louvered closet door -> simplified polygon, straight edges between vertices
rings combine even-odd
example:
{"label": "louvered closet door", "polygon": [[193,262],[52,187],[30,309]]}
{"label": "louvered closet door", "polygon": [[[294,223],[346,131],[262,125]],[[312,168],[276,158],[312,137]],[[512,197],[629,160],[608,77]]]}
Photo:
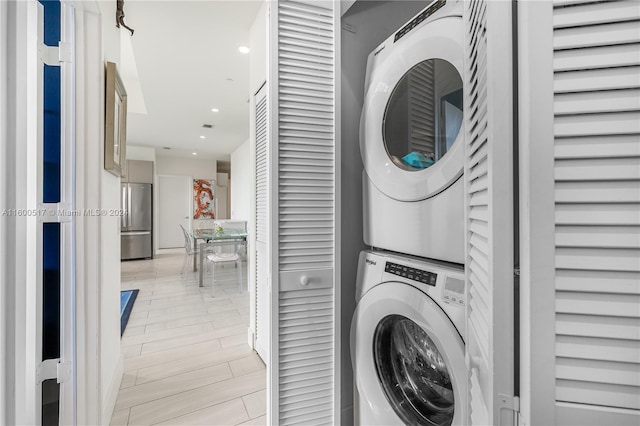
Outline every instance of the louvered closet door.
{"label": "louvered closet door", "polygon": [[553,10],[555,178],[556,262],[556,392],[558,424],[637,424],[640,420],[640,92],[640,3],[633,1],[606,2],[580,1],[555,1]]}
{"label": "louvered closet door", "polygon": [[511,63],[510,28],[503,23],[510,22],[511,11],[509,2],[467,1],[463,15],[465,26],[465,74],[464,79],[466,148],[464,173],[466,198],[466,275],[468,288],[466,358],[469,371],[469,385],[470,417],[468,425],[505,425],[514,423],[514,413],[502,408],[499,395],[513,395],[513,283],[512,156]]}
{"label": "louvered closet door", "polygon": [[269,333],[269,315],[270,293],[268,277],[269,218],[268,213],[268,197],[269,193],[268,182],[268,164],[267,109],[266,86],[263,86],[255,96],[255,139],[256,143],[255,150],[256,204],[255,230],[256,252],[255,283],[256,299],[255,349],[265,363],[268,363]]}
{"label": "louvered closet door", "polygon": [[268,423],[276,425],[328,425],[337,424],[335,370],[335,284],[336,174],[335,83],[334,14],[332,2],[304,1],[272,1],[271,6],[270,104],[272,121],[272,196],[273,237],[272,248],[273,289],[272,306],[273,320],[271,388]]}

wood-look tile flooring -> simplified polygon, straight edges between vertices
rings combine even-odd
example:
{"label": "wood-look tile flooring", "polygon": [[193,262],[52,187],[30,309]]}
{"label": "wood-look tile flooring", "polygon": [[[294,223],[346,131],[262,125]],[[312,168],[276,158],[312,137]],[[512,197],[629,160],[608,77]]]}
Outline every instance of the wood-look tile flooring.
{"label": "wood-look tile flooring", "polygon": [[[222,282],[216,285],[215,299],[211,294],[210,276],[208,286],[198,288],[193,271],[184,281],[180,277],[185,251],[166,250],[152,260],[128,261],[122,263],[122,289],[140,289],[122,340],[122,351],[124,355],[124,376],[110,425],[265,425],[266,395],[266,370],[260,358],[248,346],[247,331],[249,323],[249,297],[247,292],[239,293],[237,286],[237,273],[232,263],[216,269],[217,278]],[[246,289],[246,264],[244,264],[244,284]]]}

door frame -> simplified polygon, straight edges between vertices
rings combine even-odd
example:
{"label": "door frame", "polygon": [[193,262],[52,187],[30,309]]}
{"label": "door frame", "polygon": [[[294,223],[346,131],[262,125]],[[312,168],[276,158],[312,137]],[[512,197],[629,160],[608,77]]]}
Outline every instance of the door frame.
{"label": "door frame", "polygon": [[[75,131],[77,136],[75,173],[77,177],[75,191],[76,208],[80,210],[101,206],[102,155],[103,127],[102,109],[104,94],[102,79],[87,78],[91,76],[104,76],[101,11],[95,0],[83,2],[72,2],[75,8],[76,52],[76,97]],[[76,261],[75,274],[77,278],[76,297],[76,321],[77,345],[76,350],[77,424],[101,424],[104,409],[101,392],[101,363],[99,334],[101,325],[101,291],[102,279],[101,260],[102,242],[100,221],[79,217],[75,225]],[[100,141],[97,143],[84,143],[87,141]]]}
{"label": "door frame", "polygon": [[[8,30],[0,45],[0,134],[0,167],[3,171],[1,179],[10,185],[0,185],[0,201],[2,209],[9,209],[0,221],[0,245],[3,255],[0,261],[0,304],[3,314],[0,318],[0,349],[4,355],[0,365],[0,424],[39,424],[41,416],[41,387],[38,372],[41,365],[42,313],[42,224],[45,220],[39,220],[45,210],[48,216],[57,216],[51,205],[40,205],[42,193],[42,96],[43,92],[41,34],[42,26],[39,20],[44,7],[37,1],[23,2],[1,2],[0,7],[0,24]],[[59,409],[61,424],[96,423],[77,421],[76,410],[81,405],[76,402],[77,370],[84,352],[77,349],[86,342],[76,339],[77,326],[76,315],[78,290],[74,284],[79,264],[75,263],[74,248],[76,241],[74,218],[62,221],[60,228],[61,245],[60,250],[60,358],[65,364],[56,374],[69,368],[60,384]],[[74,37],[76,28],[75,5],[68,1],[60,0],[61,39],[71,46],[70,55],[61,64],[61,174],[60,191],[62,208],[71,211],[75,208],[75,134],[77,130],[75,112]],[[18,81],[11,91],[6,83],[11,80]],[[42,371],[44,378],[53,372]],[[8,141],[23,141],[19,145]]]}
{"label": "door frame", "polygon": [[[37,93],[39,84],[37,80],[38,4],[34,2],[1,2],[0,7],[0,22],[7,31],[0,44],[1,61],[0,66],[0,101],[3,105],[0,114],[0,163],[2,171],[2,180],[10,185],[0,185],[0,200],[3,208],[36,209],[38,192],[37,139]],[[36,422],[39,413],[36,380],[37,356],[35,344],[37,327],[36,322],[37,251],[36,232],[38,225],[35,217],[19,217],[15,215],[2,215],[0,219],[0,245],[3,255],[0,260],[0,301],[3,313],[0,317],[0,348],[4,356],[0,362],[0,424],[31,424]],[[6,82],[13,79],[16,86],[11,90]],[[24,141],[20,144],[9,143],[16,140]]]}
{"label": "door frame", "polygon": [[264,97],[267,109],[265,116],[266,123],[265,128],[266,134],[266,169],[267,177],[266,196],[269,200],[270,191],[268,178],[269,174],[269,165],[270,159],[268,125],[269,121],[268,84],[266,80],[260,84],[258,89],[251,97],[250,103],[251,115],[251,135],[253,139],[250,149],[250,153],[252,168],[251,219],[252,247],[250,259],[251,263],[248,270],[251,275],[252,289],[250,296],[251,315],[250,320],[249,338],[251,346],[263,360],[267,366],[270,362],[269,355],[270,351],[271,327],[270,313],[271,305],[271,278],[270,247],[270,238],[269,209],[266,213],[267,241],[263,241],[265,254],[266,282],[265,295],[267,307],[266,325],[269,331],[266,340],[266,347],[259,345],[257,341],[260,337],[258,323],[258,306],[259,300],[258,296],[257,265],[259,244],[257,231],[257,188],[256,179],[257,159],[256,155],[257,147],[257,137],[256,109],[259,101]]}

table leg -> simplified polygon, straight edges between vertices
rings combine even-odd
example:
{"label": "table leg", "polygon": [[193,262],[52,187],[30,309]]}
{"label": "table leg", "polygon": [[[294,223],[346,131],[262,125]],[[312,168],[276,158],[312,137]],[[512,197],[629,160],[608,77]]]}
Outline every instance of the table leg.
{"label": "table leg", "polygon": [[199,253],[200,261],[199,282],[199,287],[203,287],[204,273],[205,268],[204,259],[204,245],[205,247],[204,243]]}
{"label": "table leg", "polygon": [[196,272],[197,270],[197,261],[196,257],[197,249],[197,240],[198,239],[194,238],[194,242],[193,253],[194,253],[193,260],[193,271]]}

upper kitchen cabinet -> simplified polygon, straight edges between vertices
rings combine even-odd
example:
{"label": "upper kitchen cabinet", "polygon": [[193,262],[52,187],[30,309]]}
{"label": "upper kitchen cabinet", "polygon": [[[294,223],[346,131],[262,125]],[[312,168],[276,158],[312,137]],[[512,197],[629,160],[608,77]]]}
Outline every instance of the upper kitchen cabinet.
{"label": "upper kitchen cabinet", "polygon": [[154,165],[152,161],[133,160],[127,160],[126,174],[122,178],[122,182],[137,183],[153,183],[153,165]]}

